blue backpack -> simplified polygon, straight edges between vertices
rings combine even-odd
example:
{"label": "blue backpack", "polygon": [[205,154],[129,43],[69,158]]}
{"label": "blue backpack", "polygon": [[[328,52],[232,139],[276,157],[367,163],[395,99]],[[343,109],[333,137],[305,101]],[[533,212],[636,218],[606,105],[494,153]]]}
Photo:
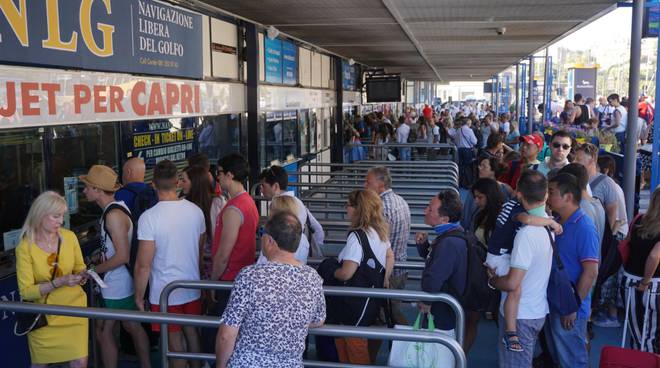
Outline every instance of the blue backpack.
{"label": "blue backpack", "polygon": [[578,311],[582,302],[575,285],[570,279],[568,273],[561,260],[554,238],[551,233],[550,229],[546,228],[553,250],[553,259],[551,271],[547,288],[547,298],[550,310],[562,316],[566,316]]}

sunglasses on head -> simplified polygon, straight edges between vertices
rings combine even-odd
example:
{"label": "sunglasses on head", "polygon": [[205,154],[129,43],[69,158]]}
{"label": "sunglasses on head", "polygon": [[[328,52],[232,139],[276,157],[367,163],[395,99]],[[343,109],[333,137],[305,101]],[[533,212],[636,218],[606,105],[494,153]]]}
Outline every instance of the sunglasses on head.
{"label": "sunglasses on head", "polygon": [[567,144],[553,143],[553,148],[563,148],[564,150],[568,150],[572,147],[571,146]]}

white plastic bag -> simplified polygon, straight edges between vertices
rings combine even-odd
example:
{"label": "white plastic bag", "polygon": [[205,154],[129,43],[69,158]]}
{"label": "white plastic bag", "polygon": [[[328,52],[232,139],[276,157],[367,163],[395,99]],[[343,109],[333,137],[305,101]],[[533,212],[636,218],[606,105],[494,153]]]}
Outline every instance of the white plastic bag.
{"label": "white plastic bag", "polygon": [[[442,368],[455,366],[455,359],[451,351],[440,343],[424,343],[408,341],[393,341],[388,363],[388,367],[407,368]],[[428,331],[450,337],[455,338],[454,330],[447,331],[439,330],[435,330],[433,316],[429,313]],[[413,326],[396,325],[394,329],[411,330],[419,330],[422,315],[420,312]]]}

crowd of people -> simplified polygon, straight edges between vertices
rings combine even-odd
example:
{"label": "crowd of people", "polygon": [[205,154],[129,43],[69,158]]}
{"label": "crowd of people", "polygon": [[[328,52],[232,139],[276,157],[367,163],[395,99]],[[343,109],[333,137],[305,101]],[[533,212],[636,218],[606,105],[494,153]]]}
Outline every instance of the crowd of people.
{"label": "crowd of people", "polygon": [[[169,313],[218,316],[222,323],[218,330],[168,324],[169,351],[216,353],[218,367],[300,367],[307,347],[307,330],[327,323],[360,326],[378,325],[384,308],[395,323],[406,324],[402,302],[387,308],[381,301],[369,298],[324,297],[322,285],[404,289],[409,275],[393,265],[407,260],[412,216],[406,200],[392,189],[393,179],[388,167],[372,167],[364,179],[364,188],[347,193],[346,214],[349,225],[346,244],[336,258],[328,257],[316,270],[306,265],[309,256],[324,256],[324,230],[312,213],[288,186],[288,174],[281,166],[271,166],[259,175],[262,194],[269,202],[266,224],[260,227],[260,212],[245,186],[250,170],[248,161],[237,153],[221,158],[214,171],[204,153],[190,158],[188,167],[181,171],[167,159],[154,167],[152,183],[145,183],[145,164],[136,157],[123,163],[121,183],[112,168],[95,164],[79,179],[85,184],[84,195],[104,211],[100,219],[101,247],[97,257],[85,263],[75,235],[62,227],[66,206],[64,198],[51,190],[40,195],[30,208],[16,252],[19,289],[22,299],[39,303],[87,306],[83,285],[98,272],[106,285],[98,296],[106,308],[158,311],[161,291],[174,280],[221,280],[235,283],[232,292],[202,292],[192,289],[177,289],[169,296]],[[384,115],[366,116],[362,123],[345,127],[350,142],[364,137],[378,144],[394,139],[398,142],[453,143],[458,148],[461,194],[451,189],[430,194],[423,221],[433,230],[412,236],[425,263],[420,289],[430,293],[446,292],[461,301],[467,314],[464,348],[467,354],[476,338],[479,318],[499,319],[498,350],[500,367],[531,367],[533,358],[564,367],[588,367],[589,322],[605,327],[618,327],[625,300],[633,307],[627,317],[632,329],[632,347],[660,354],[657,296],[660,255],[660,190],[654,191],[647,213],[628,220],[623,192],[605,155],[593,143],[578,144],[574,133],[560,128],[547,138],[539,132],[522,136],[510,114],[477,113],[466,106],[459,111],[423,109],[418,119],[414,110],[407,110],[394,125]],[[46,367],[49,363],[69,362],[72,367],[87,367],[88,320],[61,316],[47,316],[47,324],[27,333],[33,367]],[[373,364],[379,345],[362,338],[316,338],[316,351],[319,358],[355,364]],[[104,367],[117,367],[116,321],[97,321],[96,333]],[[446,303],[418,304],[419,313],[432,315],[436,328],[451,333],[455,326],[455,315]],[[502,292],[489,311],[472,309],[466,293],[477,282]],[[139,323],[121,322],[133,341],[141,367],[150,367],[148,334]],[[604,268],[604,255],[623,241],[630,245],[630,256],[613,271]],[[484,280],[477,280],[475,271],[467,272],[477,246],[484,255]],[[592,114],[576,95],[577,107],[568,119],[581,122]],[[171,360],[173,367],[200,367],[199,361]],[[412,159],[411,147],[397,150],[399,160]],[[614,124],[624,121],[618,106],[613,109]]]}

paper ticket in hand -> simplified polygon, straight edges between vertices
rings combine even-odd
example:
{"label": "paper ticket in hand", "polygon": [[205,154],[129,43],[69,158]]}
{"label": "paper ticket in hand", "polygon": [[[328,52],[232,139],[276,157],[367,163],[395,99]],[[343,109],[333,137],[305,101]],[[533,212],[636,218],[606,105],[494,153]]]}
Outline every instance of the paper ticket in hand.
{"label": "paper ticket in hand", "polygon": [[102,288],[107,288],[107,285],[102,279],[95,271],[91,270],[87,270],[86,273],[90,275],[95,282]]}

